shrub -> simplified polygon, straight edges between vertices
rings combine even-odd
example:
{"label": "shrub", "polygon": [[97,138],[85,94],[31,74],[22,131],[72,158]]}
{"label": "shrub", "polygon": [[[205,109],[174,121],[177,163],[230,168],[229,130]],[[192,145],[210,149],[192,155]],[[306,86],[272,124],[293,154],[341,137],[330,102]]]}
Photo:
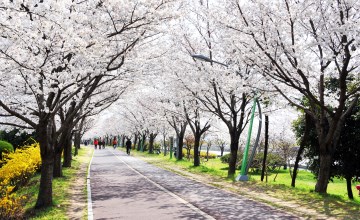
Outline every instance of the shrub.
{"label": "shrub", "polygon": [[26,198],[25,196],[17,197],[15,193],[10,193],[12,192],[14,187],[8,186],[4,188],[4,195],[1,197],[0,202],[0,219],[5,219],[3,220],[10,219],[21,219],[23,208],[22,208],[25,202]]}
{"label": "shrub", "polygon": [[158,143],[154,143],[153,148],[154,146],[154,151],[156,152],[160,150],[161,149],[161,145]]}
{"label": "shrub", "polygon": [[16,198],[14,191],[19,187],[27,183],[28,181],[40,167],[41,163],[40,152],[40,148],[38,144],[33,144],[33,145],[17,150],[16,152],[7,154],[6,163],[3,167],[0,168],[0,219],[14,219],[20,212],[22,206],[25,199],[24,197]]}
{"label": "shrub", "polygon": [[35,144],[28,147],[22,149],[18,149],[15,153],[8,153],[6,161],[8,162],[4,166],[0,168],[0,185],[20,186],[26,183],[31,176],[39,169],[41,163],[40,152],[39,144]]}
{"label": "shrub", "polygon": [[[207,156],[207,155],[206,151],[201,151],[200,154],[201,159],[202,158],[206,158]],[[209,159],[213,159],[217,157],[217,155],[213,153],[209,153]]]}
{"label": "shrub", "polygon": [[5,152],[12,152],[14,151],[13,147],[10,143],[6,141],[0,140],[0,160],[2,160],[2,153]]}
{"label": "shrub", "polygon": [[[274,171],[275,168],[280,166],[284,164],[285,162],[283,158],[280,155],[272,153],[268,153],[266,163],[266,165],[269,171]],[[256,153],[250,167],[251,168],[256,172],[260,171],[262,169],[263,153],[264,152]],[[242,152],[238,152],[237,158],[237,162],[236,164],[238,170],[239,168],[240,170],[243,157],[243,153]],[[230,158],[230,154],[223,155],[225,156],[220,157],[221,162],[224,163],[229,163]],[[250,154],[249,152],[249,156],[250,158]]]}
{"label": "shrub", "polygon": [[[200,151],[200,158],[206,158],[207,155],[205,151]],[[212,153],[209,153],[209,159],[213,159],[217,157],[217,155]],[[194,150],[192,148],[190,151],[190,158],[193,158],[194,154]],[[183,156],[187,155],[187,149],[183,149]]]}
{"label": "shrub", "polygon": [[[270,171],[274,171],[276,167],[282,166],[285,162],[283,158],[280,155],[272,153],[268,153],[266,163],[267,169]],[[252,163],[251,166],[255,171],[260,171],[262,168],[263,154],[262,152],[257,154],[256,154]]]}
{"label": "shrub", "polygon": [[220,158],[221,162],[224,163],[229,163],[230,158],[230,154],[227,154],[221,157]]}

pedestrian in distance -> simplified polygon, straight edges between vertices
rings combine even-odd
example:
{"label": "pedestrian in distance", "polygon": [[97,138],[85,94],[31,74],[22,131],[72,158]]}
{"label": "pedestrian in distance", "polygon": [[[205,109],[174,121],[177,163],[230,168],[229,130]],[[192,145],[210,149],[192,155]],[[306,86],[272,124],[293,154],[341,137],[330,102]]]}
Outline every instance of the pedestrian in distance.
{"label": "pedestrian in distance", "polygon": [[130,154],[130,152],[132,143],[130,139],[127,139],[126,144],[126,151],[129,156]]}
{"label": "pedestrian in distance", "polygon": [[98,142],[99,146],[99,150],[101,150],[102,146],[102,138],[100,137]]}
{"label": "pedestrian in distance", "polygon": [[114,137],[113,142],[113,148],[115,149],[117,145],[117,141],[116,137]]}
{"label": "pedestrian in distance", "polygon": [[95,137],[94,141],[94,145],[95,149],[97,149],[97,145],[100,143],[98,141]]}

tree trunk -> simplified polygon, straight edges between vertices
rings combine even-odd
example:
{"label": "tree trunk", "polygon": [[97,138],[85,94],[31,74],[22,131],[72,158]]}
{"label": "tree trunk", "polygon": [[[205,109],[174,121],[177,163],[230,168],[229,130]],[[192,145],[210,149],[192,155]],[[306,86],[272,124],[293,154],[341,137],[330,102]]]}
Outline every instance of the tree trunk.
{"label": "tree trunk", "polygon": [[[269,122],[268,117],[269,116],[265,115],[265,145],[263,161],[262,166],[261,181],[263,181],[266,168],[266,162],[268,150],[268,132]],[[295,172],[295,167],[294,170]]]}
{"label": "tree trunk", "polygon": [[201,134],[196,134],[195,138],[194,149],[194,166],[199,166],[200,164],[199,150]]}
{"label": "tree trunk", "polygon": [[81,122],[77,124],[77,128],[74,134],[74,143],[75,149],[74,156],[77,156],[78,154],[78,149],[80,149],[82,135],[84,131],[84,125],[86,118],[87,117],[82,117]]}
{"label": "tree trunk", "polygon": [[348,198],[352,200],[354,199],[352,189],[352,184],[351,182],[352,178],[351,176],[347,176],[346,179],[347,190],[348,194]]}
{"label": "tree trunk", "polygon": [[164,156],[168,155],[167,154],[167,149],[166,142],[166,138],[164,134],[163,138],[164,136],[163,140],[164,152]]}
{"label": "tree trunk", "polygon": [[61,157],[62,155],[62,148],[61,151],[56,150],[54,160],[54,167],[53,176],[54,178],[61,177],[63,176],[62,169]]}
{"label": "tree trunk", "polygon": [[305,145],[309,135],[310,131],[310,127],[311,119],[309,115],[307,114],[305,114],[305,123],[304,134],[301,140],[299,149],[297,153],[296,160],[294,166],[293,174],[292,179],[291,186],[294,187],[295,187],[295,183],[297,175],[298,170],[298,166],[301,159],[301,156],[305,148]]}
{"label": "tree trunk", "polygon": [[330,177],[330,169],[332,161],[332,155],[328,152],[320,152],[320,163],[319,172],[316,185],[315,187],[315,191],[319,193],[326,193],[327,191],[328,182]]}
{"label": "tree trunk", "polygon": [[143,133],[142,138],[140,142],[140,145],[142,152],[146,151],[146,147],[145,143],[146,139],[146,134],[144,134]]}
{"label": "tree trunk", "polygon": [[236,162],[237,158],[238,146],[239,139],[236,134],[233,133],[235,132],[230,132],[231,135],[230,152],[229,166],[228,173],[228,178],[230,178],[234,177],[236,170]]}
{"label": "tree trunk", "polygon": [[54,132],[54,122],[44,121],[46,122],[40,122],[37,131],[38,139],[40,144],[41,158],[42,159],[41,172],[40,184],[39,191],[35,208],[43,208],[48,207],[52,205],[52,184],[54,160],[54,143],[52,139],[52,135]]}
{"label": "tree trunk", "polygon": [[[322,193],[327,193],[327,188],[330,177],[330,171],[332,162],[332,157],[337,145],[339,141],[341,129],[343,127],[344,121],[340,121],[336,124],[333,120],[330,124],[329,128],[323,128],[327,126],[316,124],[319,144],[319,150],[320,148],[319,155],[320,163],[318,176],[317,181],[315,188],[315,192]],[[327,134],[326,136],[323,134]]]}
{"label": "tree trunk", "polygon": [[[183,143],[185,133],[185,129],[182,128],[178,135],[178,145],[177,160],[182,160],[183,158],[183,152],[182,154],[183,149],[184,141]],[[185,127],[186,129],[186,126]]]}
{"label": "tree trunk", "polygon": [[292,179],[291,186],[294,187],[295,187],[295,184],[298,171],[299,163],[301,160],[301,156],[304,150],[305,146],[302,144],[300,144],[299,150],[298,150],[295,163],[294,166]]}
{"label": "tree trunk", "polygon": [[76,131],[74,134],[74,141],[75,151],[74,156],[77,156],[78,154],[78,149],[80,149],[81,140],[81,136],[80,131]]}
{"label": "tree trunk", "polygon": [[141,138],[139,135],[138,140],[137,147],[137,151],[140,151],[141,149]]}
{"label": "tree trunk", "polygon": [[210,148],[208,146],[207,148],[206,154],[207,160],[208,162],[209,159],[209,152]]}
{"label": "tree trunk", "polygon": [[330,177],[330,171],[332,162],[332,158],[340,139],[341,131],[344,126],[345,121],[343,116],[342,119],[339,114],[336,114],[337,117],[329,118],[324,117],[322,120],[315,121],[315,124],[318,137],[319,149],[319,155],[320,163],[318,176],[317,181],[315,188],[315,192],[322,193],[326,193],[328,184]]}
{"label": "tree trunk", "polygon": [[122,136],[121,147],[125,147],[125,142],[126,136],[124,135]]}
{"label": "tree trunk", "polygon": [[[135,147],[137,143],[138,139],[138,135],[136,133],[134,137],[134,142],[132,147],[130,148],[135,149]],[[139,142],[140,142],[140,141],[139,140]],[[139,149],[138,148],[138,150],[139,150]]]}
{"label": "tree trunk", "polygon": [[68,137],[66,139],[64,147],[64,156],[63,167],[71,167],[72,153],[72,140],[71,136],[72,138],[71,132]]}
{"label": "tree trunk", "polygon": [[[65,139],[64,138],[65,134],[64,133],[60,135],[59,141],[56,141],[55,147],[54,152],[55,150],[54,159],[54,165],[53,176],[54,178],[61,177],[63,176],[62,169],[62,161],[61,163],[62,155],[65,143]],[[54,136],[53,138],[55,138]]]}
{"label": "tree trunk", "polygon": [[154,139],[155,139],[157,135],[152,133],[151,132],[149,139],[149,152],[148,150],[149,154],[153,154],[154,152]]}

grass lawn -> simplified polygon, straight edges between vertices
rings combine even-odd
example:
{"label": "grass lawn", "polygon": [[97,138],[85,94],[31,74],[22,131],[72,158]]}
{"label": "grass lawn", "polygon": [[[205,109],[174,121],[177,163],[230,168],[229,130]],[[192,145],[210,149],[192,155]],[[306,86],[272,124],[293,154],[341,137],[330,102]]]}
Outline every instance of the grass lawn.
{"label": "grass lawn", "polygon": [[[343,219],[360,219],[360,198],[355,187],[358,183],[353,183],[353,187],[354,201],[348,199],[346,187],[346,181],[336,178],[328,186],[328,194],[322,195],[314,192],[316,180],[311,172],[300,170],[297,177],[295,188],[291,187],[291,178],[288,170],[279,169],[268,175],[268,181],[260,182],[260,173],[249,173],[250,181],[246,182],[235,182],[231,179],[227,179],[227,173],[228,165],[221,163],[220,159],[201,160],[201,165],[195,168],[192,161],[188,161],[185,157],[183,161],[176,161],[174,156],[171,160],[168,154],[167,156],[152,154],[145,152],[139,152],[134,150],[130,153],[134,156],[139,157],[155,165],[177,172],[177,168],[197,175],[206,176],[211,179],[210,184],[215,186],[222,187],[226,184],[233,186],[230,190],[240,194],[245,194],[256,200],[262,201],[275,206],[280,206],[272,200],[267,200],[266,196],[280,200],[286,203],[296,204],[292,210],[287,210],[295,212],[299,209],[304,208],[316,210],[317,214],[321,214],[327,217],[333,217]],[[302,217],[314,218],[313,214],[305,215]],[[239,171],[237,171],[236,176],[238,175]]]}
{"label": "grass lawn", "polygon": [[27,186],[23,187],[17,191],[17,195],[20,196],[25,195],[28,199],[24,207],[28,219],[45,220],[52,220],[69,219],[66,213],[67,208],[70,204],[69,197],[69,189],[71,184],[77,176],[76,175],[82,163],[86,163],[88,164],[91,158],[88,157],[88,152],[93,150],[91,148],[83,147],[79,151],[79,156],[73,157],[72,164],[72,168],[63,168],[63,177],[53,179],[53,206],[45,209],[38,210],[32,209],[35,205],[37,198],[39,188],[40,180],[40,174],[35,175],[29,182]]}
{"label": "grass lawn", "polygon": [[[297,189],[309,192],[313,191],[315,187],[316,181],[315,177],[310,171],[300,170],[297,177],[296,182],[296,187]],[[348,198],[345,179],[342,180],[338,178],[334,178],[333,181],[328,184],[328,189],[327,191],[329,195],[338,197],[345,200],[348,200]],[[268,176],[268,183],[278,185],[290,186],[291,182],[291,178],[289,170],[285,170],[281,169],[276,171],[278,174],[276,177],[276,173],[273,173]],[[356,185],[360,183],[353,183],[354,202],[360,204],[360,197],[356,195],[359,193],[355,188]],[[260,178],[260,174],[252,173],[250,177],[258,181]],[[275,175],[276,178],[274,182]]]}

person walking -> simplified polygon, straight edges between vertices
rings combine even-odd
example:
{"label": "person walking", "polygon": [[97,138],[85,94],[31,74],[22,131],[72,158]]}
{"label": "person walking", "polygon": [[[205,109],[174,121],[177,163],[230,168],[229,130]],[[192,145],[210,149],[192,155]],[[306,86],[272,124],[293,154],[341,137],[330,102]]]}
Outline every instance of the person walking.
{"label": "person walking", "polygon": [[101,148],[105,149],[106,141],[105,143],[105,138],[104,139],[103,137],[102,144],[103,147]]}
{"label": "person walking", "polygon": [[99,144],[99,150],[101,150],[102,146],[102,138],[100,137],[98,142]]}
{"label": "person walking", "polygon": [[113,142],[113,148],[115,149],[117,146],[117,141],[116,137],[114,137]]}
{"label": "person walking", "polygon": [[94,141],[94,145],[95,149],[97,149],[97,145],[100,143],[98,141],[95,137]]}
{"label": "person walking", "polygon": [[132,143],[130,139],[127,139],[126,144],[126,151],[129,156],[130,154],[130,152]]}

